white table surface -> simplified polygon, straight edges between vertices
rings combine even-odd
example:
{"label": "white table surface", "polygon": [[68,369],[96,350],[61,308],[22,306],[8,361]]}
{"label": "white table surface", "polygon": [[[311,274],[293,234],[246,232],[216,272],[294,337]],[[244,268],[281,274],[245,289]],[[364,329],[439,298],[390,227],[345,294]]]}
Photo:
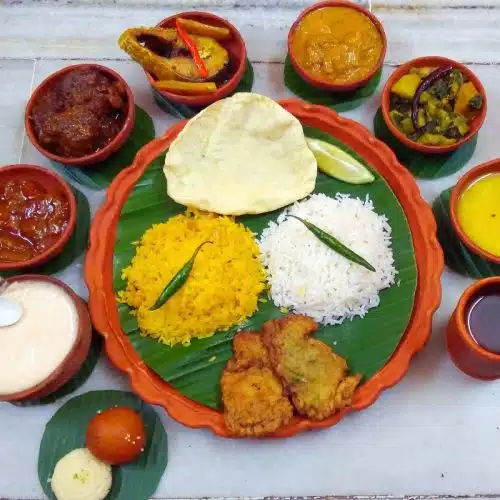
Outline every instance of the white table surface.
{"label": "white table surface", "polygon": [[[161,408],[157,408],[169,436],[169,465],[154,498],[335,495],[340,496],[383,496],[428,495],[496,497],[500,492],[500,382],[479,382],[465,376],[452,365],[444,347],[443,330],[461,292],[472,281],[445,270],[442,281],[444,301],[435,316],[430,344],[412,361],[409,372],[400,384],[384,393],[372,408],[350,416],[332,429],[311,432],[281,441],[233,441],[215,437],[207,430],[191,430],[172,420]],[[24,107],[32,89],[50,73],[73,62],[67,58],[100,60],[122,74],[134,90],[138,104],[149,111],[160,135],[175,121],[156,107],[140,67],[128,61],[115,48],[117,34],[127,25],[152,23],[169,14],[169,8],[126,6],[114,7],[27,4],[0,7],[0,165],[21,162],[45,165],[49,162],[36,151],[25,137],[23,126]],[[461,173],[476,164],[499,156],[500,100],[500,54],[499,3],[486,10],[479,2],[420,2],[418,10],[398,7],[395,0],[374,7],[387,26],[390,46],[388,57],[389,64],[427,53],[450,55],[469,63],[485,85],[489,100],[489,114],[480,135],[475,155]],[[31,499],[43,497],[36,470],[39,443],[46,423],[59,406],[61,402],[49,406],[22,408],[0,403],[0,497]],[[278,98],[289,96],[282,83],[283,37],[300,8],[275,8],[226,9],[225,13],[256,44],[249,50],[256,76],[254,91]],[[77,393],[110,388],[129,389],[125,377],[110,365],[103,355],[91,378]],[[440,180],[419,182],[423,197],[429,202],[458,179],[460,173]],[[362,108],[345,114],[370,127],[381,96],[378,91]],[[77,264],[59,275],[81,295],[87,294],[81,278],[81,264]],[[102,193],[79,188],[86,192],[94,211],[102,200]],[[261,20],[271,41],[263,38]],[[384,67],[383,81],[391,71],[391,66]],[[467,26],[466,36],[459,34]]]}

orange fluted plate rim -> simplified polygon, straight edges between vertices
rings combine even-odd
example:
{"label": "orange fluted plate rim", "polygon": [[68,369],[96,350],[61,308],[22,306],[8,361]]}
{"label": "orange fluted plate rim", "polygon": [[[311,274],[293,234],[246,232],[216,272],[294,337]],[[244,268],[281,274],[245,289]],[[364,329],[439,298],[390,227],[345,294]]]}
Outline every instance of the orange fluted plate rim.
{"label": "orange fluted plate rim", "polygon": [[[357,390],[351,406],[321,422],[295,416],[291,423],[271,436],[280,438],[292,436],[302,431],[333,426],[345,417],[349,412],[362,410],[373,404],[384,390],[397,384],[407,372],[411,358],[424,347],[431,333],[432,317],[441,300],[441,288],[440,279],[444,266],[443,254],[436,235],[437,227],[430,207],[422,198],[414,178],[397,160],[393,152],[383,143],[374,137],[363,125],[339,115],[331,109],[317,105],[310,105],[296,99],[277,101],[303,123],[330,133],[352,148],[372,165],[387,182],[397,197],[407,217],[414,245],[418,276],[413,312],[408,326],[396,350],[386,365]],[[85,280],[89,289],[89,306],[94,326],[104,336],[106,353],[114,365],[128,375],[133,390],[146,402],[164,407],[171,417],[189,427],[210,429],[218,436],[231,437],[224,424],[223,413],[189,399],[162,379],[144,363],[121,328],[113,285],[113,262],[115,235],[122,207],[136,183],[150,163],[166,149],[187,123],[183,121],[175,124],[162,136],[152,141],[140,150],[131,166],[123,170],[114,180],[108,189],[105,201],[96,214],[91,228],[89,249],[85,261]]]}

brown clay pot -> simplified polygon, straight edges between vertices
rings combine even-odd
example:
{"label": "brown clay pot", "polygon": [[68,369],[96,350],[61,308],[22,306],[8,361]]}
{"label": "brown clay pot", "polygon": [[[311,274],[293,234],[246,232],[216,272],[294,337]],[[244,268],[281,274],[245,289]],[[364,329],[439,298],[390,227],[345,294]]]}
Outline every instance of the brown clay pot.
{"label": "brown clay pot", "polygon": [[467,316],[470,305],[488,288],[500,286],[500,276],[484,279],[478,281],[465,290],[459,301],[455,310],[449,321],[446,332],[446,343],[451,359],[460,370],[466,374],[477,379],[484,380],[494,380],[500,378],[500,354],[488,351],[479,345],[472,336],[467,325]]}
{"label": "brown clay pot", "polygon": [[21,281],[42,281],[49,282],[63,289],[74,303],[77,309],[78,315],[78,331],[73,347],[58,367],[45,380],[33,387],[20,392],[4,395],[0,395],[0,401],[10,401],[33,400],[40,399],[49,395],[56,391],[69,381],[80,369],[88,354],[90,347],[92,336],[92,326],[89,313],[83,300],[78,296],[64,283],[50,276],[38,275],[22,275],[6,279],[9,283]]}
{"label": "brown clay pot", "polygon": [[450,217],[453,228],[460,239],[470,250],[484,259],[496,264],[500,264],[500,257],[484,250],[473,242],[461,228],[458,217],[458,203],[462,194],[469,186],[482,177],[491,174],[500,174],[500,158],[492,161],[484,163],[470,170],[463,175],[453,189],[450,198]]}
{"label": "brown clay pot", "polygon": [[57,241],[50,247],[42,253],[35,256],[31,259],[27,261],[17,262],[0,262],[0,271],[15,271],[39,266],[49,261],[61,253],[75,229],[77,208],[75,196],[69,184],[58,174],[48,169],[33,165],[20,164],[18,165],[9,165],[0,168],[0,181],[19,180],[32,180],[39,183],[49,190],[53,190],[62,191],[69,203],[69,220],[66,228]]}
{"label": "brown clay pot", "polygon": [[[135,119],[135,105],[134,96],[129,86],[126,82],[118,73],[111,69],[98,64],[89,64],[87,63],[68,66],[52,74],[43,81],[33,92],[26,107],[25,114],[25,127],[29,140],[40,153],[51,160],[68,165],[81,166],[93,165],[103,161],[121,148],[129,137],[133,130]],[[52,153],[44,148],[40,143],[35,132],[31,117],[34,105],[39,97],[45,92],[59,79],[66,74],[76,70],[84,70],[86,69],[95,69],[104,73],[112,79],[119,81],[126,91],[127,99],[127,108],[125,121],[120,131],[106,146],[91,154],[81,157],[63,157]]]}
{"label": "brown clay pot", "polygon": [[[314,87],[333,92],[351,92],[367,84],[378,72],[382,67],[385,58],[387,46],[387,38],[383,27],[380,21],[372,12],[358,4],[345,0],[326,0],[313,4],[302,12],[292,26],[288,35],[288,53],[292,64],[295,70],[302,79]],[[362,13],[369,18],[378,30],[382,39],[382,51],[379,59],[371,71],[362,79],[352,82],[341,84],[334,84],[327,81],[321,80],[307,73],[298,62],[293,50],[292,43],[293,37],[302,19],[313,11],[324,7],[339,7],[350,8]]]}
{"label": "brown clay pot", "polygon": [[[392,73],[385,85],[382,92],[381,108],[384,121],[390,132],[402,143],[409,148],[422,153],[431,154],[444,154],[449,153],[459,148],[472,138],[479,130],[482,126],[486,117],[487,107],[486,92],[479,78],[466,66],[456,61],[444,57],[436,56],[427,56],[411,60],[400,66]],[[454,144],[443,146],[435,146],[417,143],[409,138],[394,125],[390,117],[390,105],[391,89],[398,80],[414,67],[437,67],[452,66],[460,70],[474,85],[483,98],[483,105],[480,111],[469,124],[470,128],[468,134]]]}
{"label": "brown clay pot", "polygon": [[214,93],[203,95],[189,95],[177,94],[169,91],[157,89],[155,85],[156,80],[152,74],[145,71],[146,76],[150,84],[157,92],[170,101],[194,107],[201,107],[209,105],[223,98],[227,97],[235,91],[243,77],[246,70],[246,64],[247,56],[245,43],[242,36],[236,27],[223,18],[211,13],[194,11],[189,11],[176,14],[165,19],[158,23],[157,27],[162,28],[174,28],[176,18],[180,17],[193,20],[210,25],[227,28],[231,32],[232,38],[221,43],[228,52],[234,72],[229,80],[219,87]]}

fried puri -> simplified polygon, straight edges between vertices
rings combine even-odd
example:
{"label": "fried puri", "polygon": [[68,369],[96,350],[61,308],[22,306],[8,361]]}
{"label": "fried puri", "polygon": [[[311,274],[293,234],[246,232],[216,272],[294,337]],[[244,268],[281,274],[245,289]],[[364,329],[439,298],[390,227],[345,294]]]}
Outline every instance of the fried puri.
{"label": "fried puri", "polygon": [[358,375],[348,376],[348,366],[346,360],[333,352],[329,346],[320,341],[309,337],[318,329],[318,324],[312,319],[306,316],[296,315],[290,315],[280,319],[267,322],[264,326],[263,333],[264,343],[268,350],[272,367],[274,371],[280,378],[298,413],[315,420],[324,420],[339,410],[351,404],[354,391],[362,378]]}
{"label": "fried puri", "polygon": [[260,436],[272,433],[288,423],[291,419],[293,414],[293,407],[286,395],[280,381],[271,368],[268,352],[259,333],[242,332],[235,336],[233,343],[233,357],[225,367],[221,380],[221,386],[225,423],[230,433],[236,436]]}

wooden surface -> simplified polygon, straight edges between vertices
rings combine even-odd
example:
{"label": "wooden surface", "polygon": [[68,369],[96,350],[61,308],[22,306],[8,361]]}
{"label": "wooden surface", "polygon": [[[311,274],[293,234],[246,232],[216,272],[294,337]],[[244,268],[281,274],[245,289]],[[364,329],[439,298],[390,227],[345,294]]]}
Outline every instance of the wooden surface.
{"label": "wooden surface", "polygon": [[[434,319],[433,334],[428,346],[414,361],[405,380],[384,394],[370,410],[351,416],[333,429],[309,433],[284,441],[231,441],[218,439],[206,431],[186,429],[159,410],[169,436],[169,465],[155,498],[225,497],[229,498],[301,495],[342,495],[331,499],[412,499],[473,498],[479,500],[500,498],[499,452],[500,438],[500,382],[484,383],[467,378],[454,368],[444,348],[443,331],[449,316],[469,280],[447,271],[443,277],[443,303]],[[175,121],[156,107],[141,69],[120,52],[115,42],[120,32],[128,26],[155,24],[187,3],[164,0],[86,0],[77,2],[4,2],[0,9],[0,165],[19,162],[48,165],[24,137],[23,110],[32,89],[53,71],[79,60],[98,60],[120,72],[132,86],[139,104],[152,115],[159,135]],[[500,117],[496,112],[500,105],[500,0],[485,2],[474,0],[422,0],[407,2],[389,0],[372,2],[372,8],[385,24],[389,41],[388,63],[384,69],[383,82],[394,65],[418,55],[440,54],[468,62],[485,84],[489,99],[490,111],[474,156],[464,170],[476,164],[500,156],[498,136]],[[306,1],[270,2],[274,7],[248,7],[261,1],[237,1],[246,8],[213,7],[201,0],[193,3],[224,15],[242,29],[256,73],[255,91],[276,98],[291,96],[281,83],[287,30]],[[0,499],[41,499],[36,471],[38,448],[45,424],[60,404],[34,408],[17,408],[7,404],[0,404]],[[78,392],[108,388],[129,389],[125,380],[103,357],[91,378]],[[459,173],[443,180],[419,182],[423,195],[429,202],[458,179]],[[346,114],[370,127],[381,96],[377,92],[362,108]],[[59,275],[79,293],[85,295],[80,262]],[[102,200],[103,193],[84,189],[94,210]]]}

